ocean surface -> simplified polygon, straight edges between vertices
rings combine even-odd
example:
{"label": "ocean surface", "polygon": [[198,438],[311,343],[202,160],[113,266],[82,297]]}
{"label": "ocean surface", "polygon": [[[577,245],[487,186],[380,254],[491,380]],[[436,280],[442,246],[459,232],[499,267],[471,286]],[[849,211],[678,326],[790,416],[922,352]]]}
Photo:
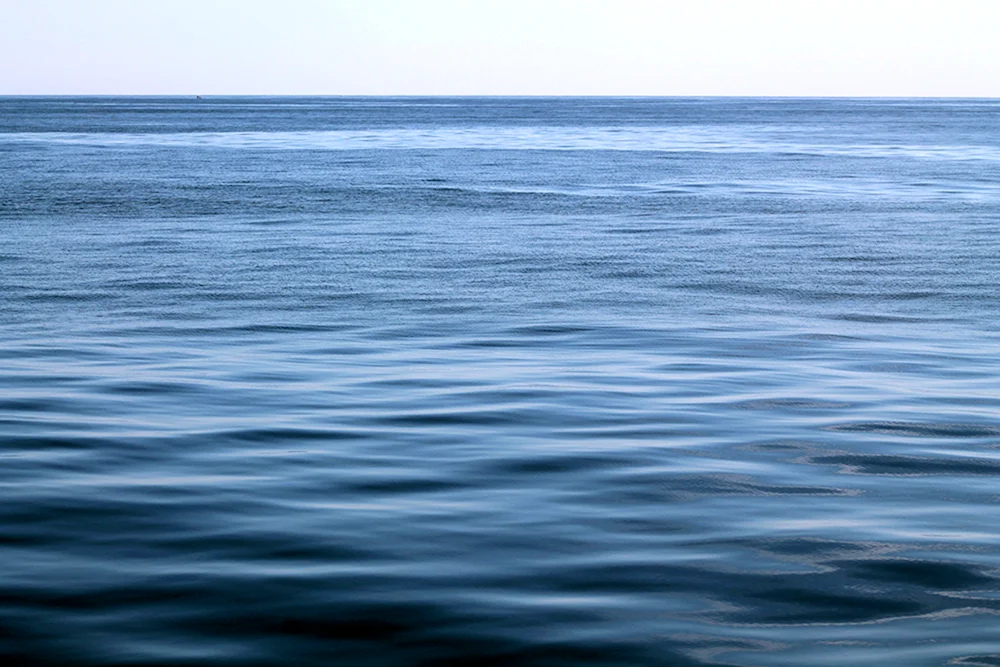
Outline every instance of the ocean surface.
{"label": "ocean surface", "polygon": [[0,657],[9,665],[434,667],[1000,665],[1000,100],[632,98],[191,98],[0,98]]}

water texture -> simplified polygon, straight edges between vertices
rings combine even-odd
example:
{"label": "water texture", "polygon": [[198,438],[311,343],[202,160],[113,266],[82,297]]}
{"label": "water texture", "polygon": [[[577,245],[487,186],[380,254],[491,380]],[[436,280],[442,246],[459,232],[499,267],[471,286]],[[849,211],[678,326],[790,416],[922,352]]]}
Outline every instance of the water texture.
{"label": "water texture", "polygon": [[876,666],[1000,665],[1000,102],[975,100],[328,98],[0,98],[0,657],[15,665],[408,667],[458,665]]}

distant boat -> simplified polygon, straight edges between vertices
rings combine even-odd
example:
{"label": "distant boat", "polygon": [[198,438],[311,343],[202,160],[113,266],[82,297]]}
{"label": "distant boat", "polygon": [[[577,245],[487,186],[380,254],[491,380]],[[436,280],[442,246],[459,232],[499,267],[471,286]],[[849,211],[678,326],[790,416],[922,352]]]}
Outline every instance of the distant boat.
{"label": "distant boat", "polygon": [[203,99],[202,96],[198,95],[196,95],[196,99]]}

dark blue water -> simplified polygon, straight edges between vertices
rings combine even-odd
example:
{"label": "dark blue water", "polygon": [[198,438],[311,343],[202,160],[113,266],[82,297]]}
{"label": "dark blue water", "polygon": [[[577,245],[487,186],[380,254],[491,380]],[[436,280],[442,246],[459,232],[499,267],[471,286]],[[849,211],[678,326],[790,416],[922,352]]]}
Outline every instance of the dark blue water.
{"label": "dark blue water", "polygon": [[0,656],[20,665],[643,666],[1000,665],[1000,102],[746,99],[2,98],[0,107]]}

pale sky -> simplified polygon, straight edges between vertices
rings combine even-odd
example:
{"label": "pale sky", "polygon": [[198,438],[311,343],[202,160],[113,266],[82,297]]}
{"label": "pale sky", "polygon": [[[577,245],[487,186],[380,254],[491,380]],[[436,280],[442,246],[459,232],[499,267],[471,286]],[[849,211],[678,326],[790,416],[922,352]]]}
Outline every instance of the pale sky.
{"label": "pale sky", "polygon": [[594,95],[1000,96],[1000,0],[503,0],[0,0],[0,94],[59,94]]}

